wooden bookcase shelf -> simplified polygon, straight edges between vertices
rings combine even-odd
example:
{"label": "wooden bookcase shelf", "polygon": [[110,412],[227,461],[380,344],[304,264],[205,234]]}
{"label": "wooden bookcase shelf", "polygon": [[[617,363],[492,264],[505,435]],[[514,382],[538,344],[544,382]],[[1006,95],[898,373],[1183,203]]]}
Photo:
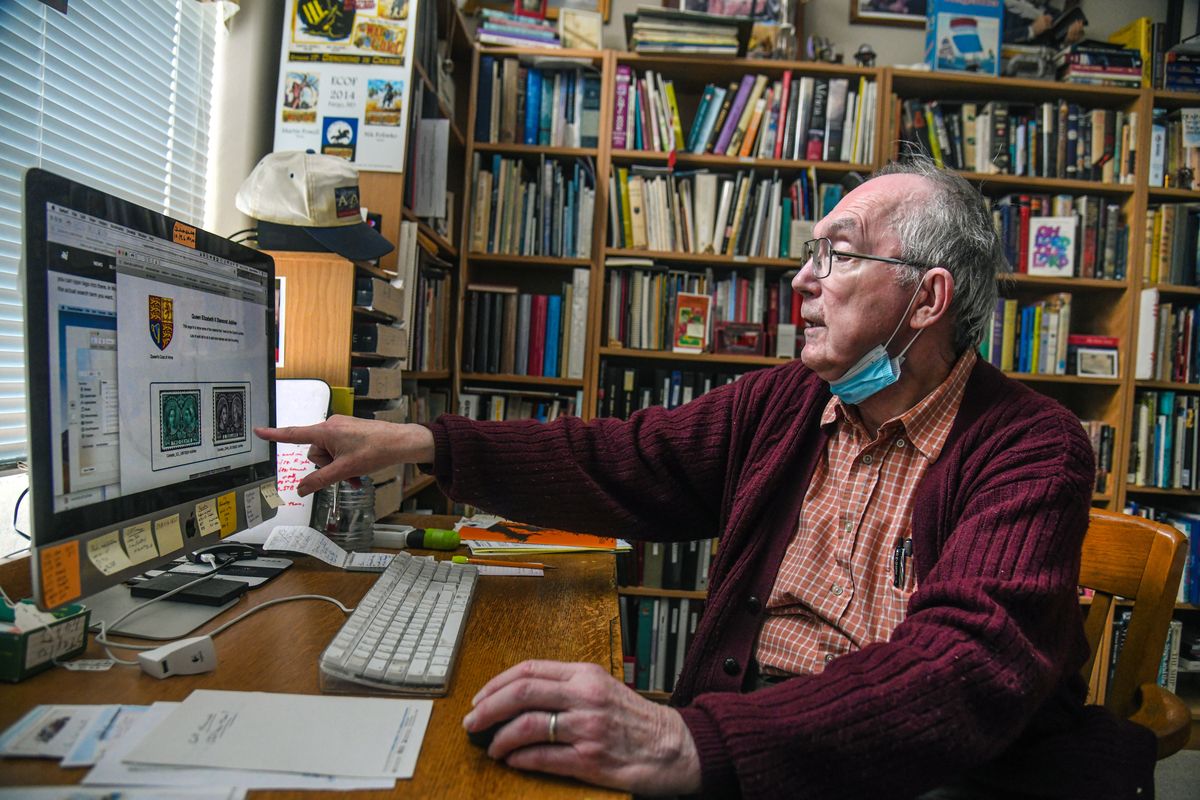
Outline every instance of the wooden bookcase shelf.
{"label": "wooden bookcase shelf", "polygon": [[458,248],[418,217],[407,207],[402,207],[402,215],[405,220],[415,222],[418,226],[419,232],[429,238],[438,248],[442,253],[451,259],[458,259]]}
{"label": "wooden bookcase shelf", "polygon": [[[1107,490],[1092,497],[1094,506],[1120,510],[1132,496],[1140,501],[1193,502],[1200,492],[1155,489],[1126,484],[1136,390],[1147,389],[1200,392],[1200,385],[1134,380],[1146,217],[1152,203],[1200,202],[1200,191],[1148,186],[1152,110],[1200,106],[1200,93],[1179,93],[883,68],[866,68],[818,63],[636,55],[632,53],[477,47],[472,77],[470,118],[465,124],[468,172],[476,154],[489,163],[494,153],[510,158],[588,158],[594,160],[596,184],[591,256],[582,259],[467,252],[462,246],[459,255],[458,351],[451,371],[456,391],[462,386],[582,390],[581,417],[592,418],[598,413],[605,380],[601,363],[653,373],[671,367],[696,373],[736,372],[782,365],[786,358],[697,354],[610,346],[607,328],[608,280],[621,266],[606,266],[609,259],[648,259],[661,269],[687,273],[746,276],[765,269],[768,284],[803,266],[797,260],[657,251],[610,246],[609,225],[614,206],[608,194],[617,172],[639,165],[651,168],[645,174],[705,170],[723,177],[749,171],[757,177],[815,175],[821,183],[837,183],[852,171],[866,175],[895,156],[899,130],[898,103],[907,99],[950,103],[999,101],[1025,106],[1061,99],[1088,108],[1137,113],[1136,163],[1132,178],[1121,182],[961,172],[989,198],[1021,194],[1088,196],[1118,207],[1128,227],[1124,279],[1053,278],[1014,274],[1005,280],[1003,294],[1027,302],[1067,291],[1073,300],[1071,332],[1119,337],[1121,370],[1116,378],[1015,373],[1009,375],[1065,404],[1084,420],[1100,420],[1114,428],[1112,474]],[[639,78],[649,69],[673,81],[684,135],[688,133],[707,83],[724,87],[750,73],[781,81],[784,71],[817,79],[846,78],[855,87],[862,78],[875,83],[873,156],[864,163],[781,159],[615,149],[611,139],[618,67],[630,67]],[[586,361],[583,380],[460,372],[464,287],[471,282],[548,286],[582,267],[590,271]],[[480,53],[499,59],[514,58],[527,67],[576,58],[602,69],[600,138],[595,148],[567,148],[474,142]],[[621,586],[618,592],[632,602],[644,597],[701,599],[703,593]],[[1163,295],[1194,303],[1200,287],[1155,285]],[[469,241],[473,189],[468,178],[460,242]],[[647,696],[665,700],[666,693],[642,692]]]}

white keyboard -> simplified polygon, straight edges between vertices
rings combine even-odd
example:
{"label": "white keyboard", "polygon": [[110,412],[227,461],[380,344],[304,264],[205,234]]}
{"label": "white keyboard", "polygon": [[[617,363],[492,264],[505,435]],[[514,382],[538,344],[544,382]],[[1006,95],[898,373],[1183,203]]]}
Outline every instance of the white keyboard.
{"label": "white keyboard", "polygon": [[438,695],[446,693],[455,664],[478,576],[478,567],[418,557],[401,550],[373,585],[319,658],[323,689],[334,691],[370,688],[397,693]]}

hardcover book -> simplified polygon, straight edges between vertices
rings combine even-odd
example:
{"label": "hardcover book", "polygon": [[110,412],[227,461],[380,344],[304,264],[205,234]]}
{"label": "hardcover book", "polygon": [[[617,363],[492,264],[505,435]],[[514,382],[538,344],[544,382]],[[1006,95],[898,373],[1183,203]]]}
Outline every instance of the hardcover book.
{"label": "hardcover book", "polygon": [[1029,275],[1060,277],[1072,277],[1074,273],[1076,244],[1076,228],[1079,220],[1073,215],[1063,217],[1036,217],[1030,219],[1028,239],[1028,252],[1027,271]]}
{"label": "hardcover book", "polygon": [[673,352],[686,353],[702,353],[707,349],[710,312],[711,296],[697,293],[679,292],[676,296],[676,309],[674,321]]}

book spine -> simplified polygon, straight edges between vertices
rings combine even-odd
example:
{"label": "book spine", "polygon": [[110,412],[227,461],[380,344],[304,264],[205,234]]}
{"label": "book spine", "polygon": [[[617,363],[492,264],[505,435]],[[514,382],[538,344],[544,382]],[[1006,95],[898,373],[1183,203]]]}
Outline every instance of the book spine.
{"label": "book spine", "polygon": [[525,96],[525,109],[522,142],[527,145],[536,145],[539,127],[542,76],[540,70],[535,68],[529,68],[526,73]]}
{"label": "book spine", "polygon": [[714,152],[724,154],[728,148],[739,121],[745,109],[747,101],[755,83],[755,76],[748,74],[743,77],[739,88],[714,147]]}

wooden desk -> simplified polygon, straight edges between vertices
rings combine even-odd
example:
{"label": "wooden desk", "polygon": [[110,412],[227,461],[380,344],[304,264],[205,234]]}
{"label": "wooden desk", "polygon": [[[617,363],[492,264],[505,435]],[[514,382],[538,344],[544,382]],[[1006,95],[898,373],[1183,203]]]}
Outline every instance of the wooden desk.
{"label": "wooden desk", "polygon": [[[595,662],[620,677],[622,659],[613,556],[606,554],[563,554],[538,557],[556,565],[544,578],[481,577],[449,694],[436,700],[413,780],[398,782],[393,794],[426,798],[536,797],[540,798],[612,798],[629,796],[546,775],[521,773],[493,760],[468,742],[460,723],[475,693],[494,675],[523,659],[538,658]],[[317,659],[346,617],[327,601],[295,601],[267,609],[235,625],[214,639],[220,663],[215,672],[157,680],[134,667],[117,665],[107,672],[74,672],[54,668],[17,684],[0,684],[0,731],[39,703],[85,704],[100,703],[146,704],[160,700],[181,701],[197,688],[319,694]],[[302,593],[326,594],[353,606],[373,583],[377,574],[341,571],[310,558],[296,558],[294,566],[268,584],[250,591],[242,601],[201,629],[200,633],[264,600]],[[61,769],[56,762],[31,759],[0,760],[0,785],[78,783],[87,769]],[[28,562],[24,559],[0,565],[0,583],[11,596],[29,596]],[[312,798],[315,793],[307,792],[251,792],[255,798]],[[339,798],[391,796],[392,791],[329,793]],[[86,657],[104,657],[101,648],[91,642]],[[131,659],[130,651],[119,651],[118,656]]]}

